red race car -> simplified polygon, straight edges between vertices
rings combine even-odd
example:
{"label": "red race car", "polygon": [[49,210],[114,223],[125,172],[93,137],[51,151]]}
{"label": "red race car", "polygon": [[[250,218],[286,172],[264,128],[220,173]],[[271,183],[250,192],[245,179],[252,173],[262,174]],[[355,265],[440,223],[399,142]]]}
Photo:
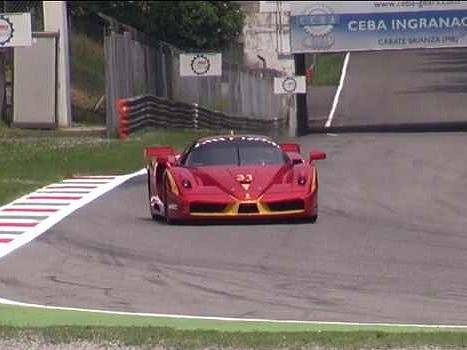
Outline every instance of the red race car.
{"label": "red race car", "polygon": [[153,218],[159,220],[165,219],[169,223],[198,219],[214,219],[303,218],[315,223],[318,215],[318,174],[315,161],[327,158],[326,154],[320,151],[311,151],[308,160],[301,158],[299,144],[278,144],[268,137],[253,135],[222,135],[198,139],[179,155],[172,147],[149,147],[145,149],[150,211]]}

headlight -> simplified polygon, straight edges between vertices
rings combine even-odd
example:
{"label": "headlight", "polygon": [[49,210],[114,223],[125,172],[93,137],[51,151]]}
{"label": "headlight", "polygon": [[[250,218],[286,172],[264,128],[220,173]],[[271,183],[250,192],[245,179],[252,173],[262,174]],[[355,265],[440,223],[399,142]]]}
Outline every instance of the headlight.
{"label": "headlight", "polygon": [[298,184],[303,186],[304,185],[306,184],[307,180],[307,179],[304,175],[300,175],[298,178]]}

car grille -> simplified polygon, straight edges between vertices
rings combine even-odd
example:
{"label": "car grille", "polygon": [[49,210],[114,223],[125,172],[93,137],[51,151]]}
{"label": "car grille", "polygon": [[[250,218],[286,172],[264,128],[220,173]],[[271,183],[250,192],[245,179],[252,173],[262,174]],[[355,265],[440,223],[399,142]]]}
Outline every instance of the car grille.
{"label": "car grille", "polygon": [[259,211],[256,203],[243,203],[239,205],[238,212],[240,214],[244,214],[259,213]]}
{"label": "car grille", "polygon": [[201,213],[218,213],[223,212],[226,207],[226,204],[218,203],[193,203],[191,204],[190,205],[190,212]]}
{"label": "car grille", "polygon": [[302,200],[294,200],[290,201],[271,202],[267,204],[270,210],[274,212],[284,211],[297,210],[304,210],[304,201]]}

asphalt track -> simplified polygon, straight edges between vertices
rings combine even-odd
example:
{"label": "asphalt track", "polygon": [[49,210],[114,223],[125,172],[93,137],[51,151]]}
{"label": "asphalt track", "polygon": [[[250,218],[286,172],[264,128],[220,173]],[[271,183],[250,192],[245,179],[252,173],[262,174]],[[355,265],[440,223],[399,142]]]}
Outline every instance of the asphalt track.
{"label": "asphalt track", "polygon": [[34,241],[0,260],[0,297],[19,301],[50,305],[128,311],[210,316],[335,321],[441,324],[467,324],[467,168],[466,164],[467,138],[466,133],[408,134],[388,134],[309,135],[300,139],[303,149],[317,148],[327,151],[329,159],[320,163],[320,217],[316,224],[282,223],[267,225],[244,225],[170,226],[149,220],[145,180],[143,176],[132,179],[72,214]]}
{"label": "asphalt track", "polygon": [[467,54],[467,48],[445,48],[441,49],[425,49],[351,53],[346,76],[332,124],[334,128],[361,130],[409,130],[427,129],[438,130],[443,127],[458,131],[460,127],[467,128]]}

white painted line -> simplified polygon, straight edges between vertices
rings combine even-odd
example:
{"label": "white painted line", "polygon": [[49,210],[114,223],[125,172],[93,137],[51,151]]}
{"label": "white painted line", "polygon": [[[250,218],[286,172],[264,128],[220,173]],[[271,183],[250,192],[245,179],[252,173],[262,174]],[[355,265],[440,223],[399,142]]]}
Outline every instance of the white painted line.
{"label": "white painted line", "polygon": [[49,199],[33,199],[25,198],[27,199],[23,202],[26,203],[42,203],[46,204],[51,203],[51,204],[55,203],[60,204],[66,204],[77,200],[73,199],[71,200],[69,199],[61,199],[57,198]]}
{"label": "white painted line", "polygon": [[335,94],[332,107],[326,123],[325,122],[325,127],[330,127],[335,113],[340,95],[341,92],[343,87],[347,69],[350,53],[348,52],[347,51],[344,61],[342,69],[341,74],[339,85]]}
{"label": "white painted line", "polygon": [[152,317],[167,318],[186,319],[205,320],[224,321],[247,322],[259,322],[277,324],[292,324],[315,325],[328,325],[351,326],[364,326],[387,327],[405,327],[449,329],[447,328],[458,329],[467,329],[467,325],[442,325],[412,324],[390,323],[370,323],[348,322],[313,321],[287,320],[262,319],[240,318],[218,317],[203,316],[168,314],[150,313],[140,313],[91,309],[87,309],[70,307],[62,307],[46,305],[24,303],[1,298],[0,299],[0,304],[52,310],[75,311],[94,313],[117,315]]}
{"label": "white painted line", "polygon": [[30,219],[12,219],[4,217],[3,218],[0,214],[0,223],[38,223],[38,220]]}
{"label": "white painted line", "polygon": [[18,212],[20,211],[8,212],[0,211],[0,220],[9,216],[21,216],[34,218],[35,217],[44,217],[49,216],[54,213],[52,212]]}
{"label": "white painted line", "polygon": [[[8,209],[8,212],[14,212],[9,210],[13,210],[16,212],[20,212],[21,210],[34,209],[42,210],[46,210],[51,209],[49,210],[56,209],[58,210],[63,207],[59,206],[43,205],[42,205],[12,205],[3,209]],[[4,212],[6,211],[2,211],[2,213]]]}
{"label": "white painted line", "polygon": [[64,188],[62,189],[49,189],[45,190],[37,191],[34,193],[41,194],[75,194],[77,195],[90,193],[93,190],[91,189],[87,189],[89,190],[83,189],[82,190],[76,189],[70,189]]}
{"label": "white painted line", "polygon": [[63,184],[53,184],[48,186],[43,190],[65,190],[67,189],[80,191],[81,190],[92,190],[98,187],[98,185],[79,185],[67,184],[69,185]]}
{"label": "white painted line", "polygon": [[65,184],[84,183],[88,183],[92,184],[95,183],[100,184],[109,183],[113,181],[114,180],[110,180],[92,179],[65,179],[67,180],[63,180],[61,184]]}
{"label": "white painted line", "polygon": [[[120,185],[131,178],[146,173],[146,169],[144,168],[136,172],[128,175],[118,176],[113,180],[96,188],[91,194],[84,195],[82,199],[73,201],[67,206],[57,206],[53,207],[45,206],[45,208],[50,208],[59,209],[58,211],[46,219],[40,222],[35,226],[27,230],[13,241],[0,250],[0,259],[22,246],[30,242],[53,226],[78,209],[91,202],[105,193]],[[33,194],[29,194],[1,208],[0,210],[7,208],[17,208],[17,206],[11,205],[17,202],[21,203],[26,202],[32,202],[26,199]],[[22,206],[20,207],[26,209],[31,208],[38,208],[35,206]],[[12,230],[11,227],[8,227],[9,231],[16,231],[16,229]]]}
{"label": "white painted line", "polygon": [[97,175],[87,176],[83,175],[85,176],[74,176],[73,179],[100,179],[109,180],[109,181],[114,179],[119,176],[113,176]]}
{"label": "white painted line", "polygon": [[23,232],[27,230],[29,228],[27,227],[14,227],[8,226],[10,227],[0,227],[0,233],[3,232]]}

